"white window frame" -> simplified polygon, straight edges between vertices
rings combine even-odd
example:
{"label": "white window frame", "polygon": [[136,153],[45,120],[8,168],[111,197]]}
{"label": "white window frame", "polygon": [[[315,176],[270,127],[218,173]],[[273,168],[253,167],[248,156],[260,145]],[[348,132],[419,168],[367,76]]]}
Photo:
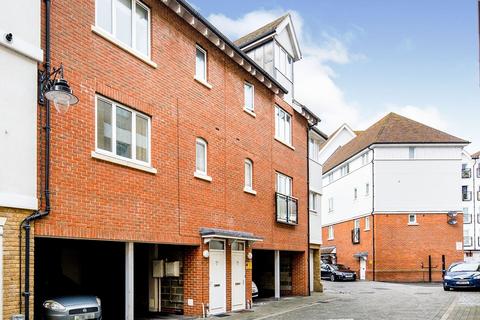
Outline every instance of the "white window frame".
{"label": "white window frame", "polygon": [[310,137],[309,140],[310,145],[309,150],[310,155],[309,155],[311,160],[313,160],[317,162],[319,162],[319,158],[320,142],[316,139],[312,137]]}
{"label": "white window frame", "polygon": [[334,176],[333,178],[333,172],[329,172],[331,173],[328,173],[328,182],[331,183],[332,183],[334,179],[333,180]]}
{"label": "white window frame", "polygon": [[364,153],[361,157],[362,165],[366,165],[368,162],[368,153]]}
{"label": "white window frame", "polygon": [[[195,55],[195,74],[194,78],[202,82],[207,83],[208,83],[208,56],[207,51],[197,44],[196,46]],[[205,78],[203,79],[197,75],[196,68],[197,70],[196,64],[197,62],[196,58],[197,50],[201,51],[204,55],[204,62],[205,60],[204,66],[204,70]]]}
{"label": "white window frame", "polygon": [[[277,192],[284,195],[292,197],[293,187],[293,179],[289,176],[286,175],[279,172],[277,172],[276,175],[276,192]],[[280,192],[279,188],[281,179],[287,179],[284,181],[289,181],[289,190],[285,193]]]}
{"label": "white window frame", "polygon": [[[195,141],[195,174],[201,176],[208,176],[207,171],[208,173],[208,144],[206,140],[200,137],[197,137]],[[202,171],[198,170],[197,162],[198,158],[197,149],[197,144],[202,144],[204,147],[205,153],[204,155],[205,171]]]}
{"label": "white window frame", "polygon": [[317,213],[318,211],[318,195],[316,192],[310,191],[309,194],[309,208],[311,212]]}
{"label": "white window frame", "polygon": [[340,172],[342,177],[347,175],[347,173],[348,175],[350,171],[349,170],[349,163],[346,164],[342,166],[341,165]]}
{"label": "white window frame", "polygon": [[[275,138],[280,141],[290,146],[292,145],[292,116],[286,111],[282,108],[277,105],[275,105]],[[283,126],[283,130],[284,137],[281,137],[279,133],[280,133],[280,115],[282,112],[285,116],[284,120],[285,119],[282,124]],[[287,122],[288,124],[288,136],[287,138],[286,134]],[[289,121],[286,120],[289,119]]]}
{"label": "white window frame", "polygon": [[[408,225],[415,225],[419,224],[417,222],[417,215],[415,214],[409,214],[408,217]],[[413,217],[413,222],[411,218]]]}
{"label": "white window frame", "polygon": [[328,229],[328,240],[334,240],[334,228],[333,226],[329,226]]}
{"label": "white window frame", "polygon": [[[255,90],[254,85],[250,83],[245,81],[244,84],[244,108],[245,110],[250,112],[254,112],[255,108]],[[246,100],[246,87],[250,87],[252,91],[251,104],[251,108],[247,107]]]}
{"label": "white window frame", "polygon": [[415,147],[409,147],[409,159],[415,159],[415,154],[416,152]]}
{"label": "white window frame", "polygon": [[365,185],[365,196],[369,196],[370,190],[370,184],[367,182]]}
{"label": "white window frame", "polygon": [[355,219],[354,222],[354,228],[356,228],[360,229],[361,226],[360,219]]}
{"label": "white window frame", "polygon": [[[110,32],[98,24],[98,14],[97,10],[98,6],[97,4],[98,0],[95,0],[95,27],[97,27],[117,41],[130,48],[136,53],[149,59],[151,58],[151,12],[150,8],[139,0],[130,0],[131,2],[132,13],[131,20],[131,45],[129,45],[120,40],[116,35],[116,0],[112,0],[111,7],[111,14],[112,32]],[[148,25],[147,46],[147,53],[146,55],[142,52],[136,48],[136,25],[135,21],[136,17],[136,6],[137,4],[142,7],[147,11],[148,20],[147,25]]]}
{"label": "white window frame", "polygon": [[[95,97],[95,153],[102,154],[115,158],[149,167],[151,166],[151,117],[143,113],[137,111],[122,104],[116,102],[103,96],[97,94]],[[131,146],[132,150],[132,158],[124,157],[116,154],[116,110],[117,106],[132,113],[132,142]],[[97,142],[98,134],[97,120],[98,114],[98,101],[99,99],[111,104],[112,112],[112,122],[111,126],[112,134],[111,140],[112,144],[112,151],[105,150],[98,147],[98,140]],[[147,132],[147,161],[137,160],[136,157],[136,119],[137,115],[147,120],[148,121]]]}
{"label": "white window frame", "polygon": [[370,220],[369,218],[371,217],[367,216],[365,218],[365,226],[364,230],[366,231],[370,230]]}
{"label": "white window frame", "polygon": [[358,198],[358,190],[355,186],[354,191],[354,200],[357,200]]}
{"label": "white window frame", "polygon": [[[254,173],[253,166],[253,162],[251,159],[247,158],[244,162],[244,191],[248,192],[252,192],[254,191],[253,186],[253,171]],[[250,185],[248,185],[247,176],[247,164],[249,165],[250,171],[250,176],[251,182],[250,180]]]}
{"label": "white window frame", "polygon": [[328,198],[328,208],[329,212],[333,212],[334,210],[334,201],[333,197],[329,197],[331,198]]}
{"label": "white window frame", "polygon": [[[473,215],[469,213],[469,208],[467,207],[463,207],[463,218],[464,216],[463,223],[466,224],[472,224],[473,222]],[[470,217],[470,221],[468,222],[467,223],[465,217],[468,216]]]}

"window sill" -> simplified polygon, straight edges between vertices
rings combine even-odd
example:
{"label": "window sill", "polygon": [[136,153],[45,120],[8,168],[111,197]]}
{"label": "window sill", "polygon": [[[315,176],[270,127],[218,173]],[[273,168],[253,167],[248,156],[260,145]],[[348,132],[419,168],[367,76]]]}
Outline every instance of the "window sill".
{"label": "window sill", "polygon": [[194,77],[194,80],[201,84],[209,89],[212,89],[213,86],[209,83],[204,80],[200,79],[196,77]]}
{"label": "window sill", "polygon": [[283,141],[276,137],[275,136],[275,140],[279,142],[284,145],[293,150],[296,150],[294,149],[296,148],[291,145]]}
{"label": "window sill", "polygon": [[244,107],[243,109],[244,111],[245,112],[254,118],[256,118],[256,116],[255,112]]}
{"label": "window sill", "polygon": [[250,193],[248,194],[256,195],[257,193],[256,191],[250,188],[246,188],[246,187],[242,190],[246,193]]}
{"label": "window sill", "polygon": [[335,239],[333,238],[328,238],[327,241],[333,241]]}
{"label": "window sill", "polygon": [[127,167],[143,171],[150,173],[155,174],[157,173],[157,169],[149,166],[139,164],[112,156],[103,154],[95,151],[91,151],[91,157],[97,159]]}
{"label": "window sill", "polygon": [[157,68],[157,64],[150,59],[150,58],[135,50],[127,45],[116,39],[111,35],[107,32],[100,28],[92,24],[91,28],[94,33],[98,35],[117,46],[128,53],[141,60],[147,64],[154,68]]}
{"label": "window sill", "polygon": [[367,231],[370,231],[370,229],[364,229],[365,233]]}
{"label": "window sill", "polygon": [[420,224],[416,223],[409,223],[406,225],[411,226],[417,226]]}
{"label": "window sill", "polygon": [[205,173],[201,173],[196,171],[194,173],[194,177],[198,179],[199,179],[210,182],[212,181],[212,177],[209,176],[204,174]]}

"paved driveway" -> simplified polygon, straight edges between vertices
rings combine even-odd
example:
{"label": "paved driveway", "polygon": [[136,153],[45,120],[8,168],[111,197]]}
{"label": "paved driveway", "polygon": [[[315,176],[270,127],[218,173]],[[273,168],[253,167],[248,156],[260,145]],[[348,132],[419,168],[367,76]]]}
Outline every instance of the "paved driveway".
{"label": "paved driveway", "polygon": [[333,282],[324,281],[325,290],[324,294],[315,294],[311,297],[295,298],[289,298],[285,300],[273,302],[261,302],[255,306],[253,312],[231,315],[229,319],[255,319],[302,320],[313,319],[358,320],[362,319],[381,320],[416,320],[436,319],[447,320],[480,320],[480,291],[445,292],[440,284],[400,284],[373,282]]}

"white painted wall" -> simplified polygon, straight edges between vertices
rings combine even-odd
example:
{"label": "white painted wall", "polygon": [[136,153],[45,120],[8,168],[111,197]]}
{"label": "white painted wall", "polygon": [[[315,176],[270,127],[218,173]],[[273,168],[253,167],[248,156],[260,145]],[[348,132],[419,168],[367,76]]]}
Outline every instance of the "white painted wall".
{"label": "white painted wall", "polygon": [[322,148],[320,154],[319,162],[323,164],[339,147],[344,145],[354,138],[355,138],[355,134],[346,126],[342,126],[342,128],[332,136]]}
{"label": "white painted wall", "polygon": [[[322,225],[324,226],[333,224],[370,214],[372,211],[372,169],[371,156],[367,164],[362,164],[361,156],[355,158],[349,163],[350,169],[350,173],[342,177],[339,170],[333,171],[334,177],[333,182],[329,182],[328,175],[324,175],[323,180],[322,213]],[[329,199],[333,198],[333,210],[329,211]],[[357,200],[354,196],[354,189],[357,188]],[[367,195],[366,191],[366,185],[369,184],[369,190]]]}
{"label": "white painted wall", "polygon": [[[37,164],[36,155],[37,127],[36,123],[37,109],[37,62],[42,60],[43,54],[40,48],[40,0],[17,0],[3,2],[0,12],[0,75],[9,75],[0,77],[0,140],[1,153],[0,162],[0,206],[31,209],[37,209],[36,180],[37,176],[36,171]],[[4,38],[7,33],[13,33],[13,41],[9,42]]]}
{"label": "white painted wall", "polygon": [[[316,201],[316,210],[314,211],[310,207],[310,229],[309,227],[310,235],[310,243],[319,245],[322,244],[322,233],[321,229],[322,225],[321,218],[321,212],[322,208],[321,204],[322,192],[322,167],[320,163],[313,159],[314,155],[312,150],[316,150],[310,144],[309,165],[309,185],[310,191],[315,193],[318,195]],[[310,130],[309,138],[314,139],[320,144],[326,140],[315,132]]]}
{"label": "white painted wall", "polygon": [[480,180],[477,170],[479,166],[479,160],[472,159],[470,155],[465,150],[462,154],[462,164],[466,164],[467,168],[471,169],[472,173],[471,178],[461,178],[461,186],[468,186],[468,190],[472,192],[472,201],[462,201],[462,208],[465,213],[471,214],[471,223],[466,223],[466,215],[464,215],[464,239],[467,237],[472,237],[472,245],[467,245],[467,241],[464,241],[464,249],[467,250],[480,250],[480,201],[478,200],[478,196]]}
{"label": "white painted wall", "polygon": [[461,178],[460,173],[462,147],[445,147],[427,146],[415,147],[415,159],[409,159],[409,146],[399,147],[375,147],[375,212],[434,212],[461,211],[462,207],[460,194],[461,188]]}

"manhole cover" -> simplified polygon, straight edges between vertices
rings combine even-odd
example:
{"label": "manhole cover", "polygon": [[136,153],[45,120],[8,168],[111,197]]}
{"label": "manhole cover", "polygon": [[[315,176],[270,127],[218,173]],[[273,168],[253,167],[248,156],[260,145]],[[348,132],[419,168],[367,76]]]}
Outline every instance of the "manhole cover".
{"label": "manhole cover", "polygon": [[370,291],[364,291],[362,292],[362,291],[358,293],[360,294],[373,294],[376,292]]}
{"label": "manhole cover", "polygon": [[417,292],[414,294],[423,295],[429,295],[433,293],[429,292]]}
{"label": "manhole cover", "polygon": [[392,290],[388,288],[376,287],[373,289],[380,290]]}

